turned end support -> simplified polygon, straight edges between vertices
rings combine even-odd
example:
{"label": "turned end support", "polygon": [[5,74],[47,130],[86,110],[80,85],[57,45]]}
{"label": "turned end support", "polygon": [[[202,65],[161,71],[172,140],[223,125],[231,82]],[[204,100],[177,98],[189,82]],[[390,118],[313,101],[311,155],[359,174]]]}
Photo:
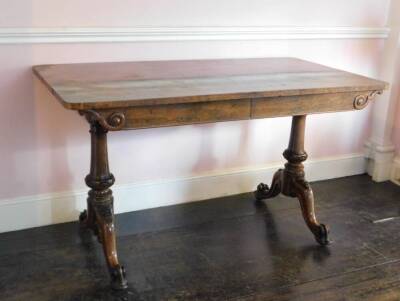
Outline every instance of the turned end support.
{"label": "turned end support", "polygon": [[307,159],[307,154],[304,149],[305,126],[306,116],[303,115],[299,116],[293,116],[290,136],[288,148],[284,151],[283,155],[287,162],[284,168],[277,171],[274,176],[272,182],[271,187],[262,183],[258,185],[257,189],[254,193],[257,201],[274,197],[280,193],[286,196],[298,198],[301,206],[303,218],[311,231],[314,235],[317,242],[322,245],[326,245],[329,243],[328,236],[328,227],[319,223],[315,215],[314,200],[312,189],[309,184],[305,179],[305,175],[303,162]]}
{"label": "turned end support", "polygon": [[87,210],[81,214],[80,219],[82,223],[93,230],[99,241],[102,245],[106,261],[110,274],[112,288],[118,290],[127,288],[127,282],[124,268],[119,263],[116,245],[116,237],[114,221],[113,196],[110,187],[115,183],[115,178],[109,170],[107,146],[107,135],[108,129],[103,127],[97,119],[86,116],[90,124],[91,142],[91,157],[90,172],[85,179],[86,184],[91,188],[88,194],[87,204],[88,204]]}

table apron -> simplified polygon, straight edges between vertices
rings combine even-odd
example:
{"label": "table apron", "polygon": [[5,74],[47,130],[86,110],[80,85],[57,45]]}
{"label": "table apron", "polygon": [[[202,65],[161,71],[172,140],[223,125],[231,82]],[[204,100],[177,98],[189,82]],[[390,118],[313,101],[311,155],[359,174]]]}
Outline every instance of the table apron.
{"label": "table apron", "polygon": [[221,122],[223,121],[244,120],[266,118],[285,116],[292,116],[331,112],[356,110],[364,108],[368,103],[379,91],[362,91],[360,92],[330,93],[309,95],[288,96],[247,99],[186,103],[144,106],[136,106],[125,108],[112,108],[104,110],[95,110],[97,114],[106,121],[117,114],[124,116],[123,124],[119,127],[111,130],[121,130],[162,127],[195,124]]}

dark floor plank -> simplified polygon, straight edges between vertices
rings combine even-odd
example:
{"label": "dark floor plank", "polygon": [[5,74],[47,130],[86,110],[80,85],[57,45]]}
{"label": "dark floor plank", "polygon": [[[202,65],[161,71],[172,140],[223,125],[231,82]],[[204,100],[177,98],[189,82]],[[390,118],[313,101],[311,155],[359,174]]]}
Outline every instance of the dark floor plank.
{"label": "dark floor plank", "polygon": [[343,274],[323,279],[319,279],[298,285],[282,287],[271,290],[260,291],[254,294],[231,299],[237,301],[292,301],[290,300],[303,301],[321,300],[326,301],[396,301],[400,300],[400,280],[399,276],[400,264],[399,260],[382,264],[348,273]]}

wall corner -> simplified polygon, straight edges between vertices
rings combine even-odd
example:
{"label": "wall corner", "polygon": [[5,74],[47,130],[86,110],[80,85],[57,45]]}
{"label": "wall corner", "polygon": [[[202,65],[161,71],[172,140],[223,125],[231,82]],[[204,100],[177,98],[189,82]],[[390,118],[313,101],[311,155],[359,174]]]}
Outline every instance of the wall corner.
{"label": "wall corner", "polygon": [[[394,145],[380,145],[368,139],[364,146],[364,154],[367,159],[367,172],[372,178],[376,182],[381,182],[391,180],[393,177],[393,165],[395,154],[395,149]],[[399,159],[399,169],[400,167],[400,157]]]}

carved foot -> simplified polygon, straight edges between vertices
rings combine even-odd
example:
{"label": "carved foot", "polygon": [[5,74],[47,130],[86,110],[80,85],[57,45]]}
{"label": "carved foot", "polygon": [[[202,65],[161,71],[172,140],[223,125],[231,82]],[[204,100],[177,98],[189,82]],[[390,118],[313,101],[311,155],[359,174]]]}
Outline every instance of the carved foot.
{"label": "carved foot", "polygon": [[315,238],[318,243],[323,246],[324,246],[329,244],[328,236],[329,232],[329,228],[325,225],[324,224],[320,224],[319,231],[319,233],[317,234],[314,233]]}
{"label": "carved foot", "polygon": [[87,209],[80,213],[79,218],[80,225],[85,228],[87,228],[92,229],[95,233],[96,231],[96,223],[94,211],[91,202],[90,198],[88,198],[87,203]]}
{"label": "carved foot", "polygon": [[82,226],[86,226],[87,217],[88,215],[87,216],[87,211],[86,209],[80,213],[79,217],[79,221]]}
{"label": "carved foot", "polygon": [[99,203],[95,204],[96,219],[99,231],[99,240],[102,245],[105,257],[110,273],[111,281],[111,285],[113,289],[119,290],[127,288],[127,283],[124,269],[119,263],[117,252],[116,244],[116,240],[113,209],[112,198],[111,200],[103,203]]}
{"label": "carved foot", "polygon": [[101,236],[99,235],[99,231],[98,226],[95,219],[96,218],[90,219],[86,209],[80,213],[79,218],[80,225],[83,229],[87,229],[92,230],[94,235],[96,236],[99,243],[103,243],[101,241]]}
{"label": "carved foot", "polygon": [[269,186],[263,183],[261,183],[257,186],[257,190],[254,193],[255,198],[259,203],[259,201],[277,196],[281,192],[282,176],[283,170],[279,169],[274,175],[270,189]]}
{"label": "carved foot", "polygon": [[314,235],[316,240],[320,245],[324,246],[329,244],[328,236],[329,230],[327,226],[318,222],[315,214],[314,203],[314,199],[313,192],[310,186],[307,182],[302,179],[298,179],[294,181],[294,187],[295,193],[300,203],[303,217],[307,225],[311,231]]}
{"label": "carved foot", "polygon": [[119,265],[112,268],[109,268],[110,272],[111,280],[111,287],[115,290],[123,290],[127,288],[128,287],[125,270],[123,266],[122,266]]}

